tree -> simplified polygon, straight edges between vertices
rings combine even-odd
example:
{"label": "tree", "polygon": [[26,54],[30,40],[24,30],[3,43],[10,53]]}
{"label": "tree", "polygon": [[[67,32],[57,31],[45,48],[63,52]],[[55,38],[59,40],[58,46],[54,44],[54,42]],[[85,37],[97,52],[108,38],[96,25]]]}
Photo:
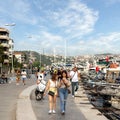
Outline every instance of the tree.
{"label": "tree", "polygon": [[4,56],[3,58],[4,54],[4,48],[1,44],[0,47],[0,63],[3,63],[4,61]]}

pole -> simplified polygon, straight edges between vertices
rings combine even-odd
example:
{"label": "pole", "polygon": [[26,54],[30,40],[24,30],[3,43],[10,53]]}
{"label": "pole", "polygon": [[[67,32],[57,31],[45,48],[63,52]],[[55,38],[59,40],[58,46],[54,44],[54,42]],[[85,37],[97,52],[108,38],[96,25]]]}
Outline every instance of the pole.
{"label": "pole", "polygon": [[14,72],[13,59],[13,43],[11,46],[12,54],[11,58],[12,62],[12,76]]}
{"label": "pole", "polygon": [[40,64],[40,70],[41,68],[41,52],[40,55],[40,62],[39,60]]}
{"label": "pole", "polygon": [[65,69],[66,67],[66,39],[65,42],[65,58],[64,56],[65,62]]}

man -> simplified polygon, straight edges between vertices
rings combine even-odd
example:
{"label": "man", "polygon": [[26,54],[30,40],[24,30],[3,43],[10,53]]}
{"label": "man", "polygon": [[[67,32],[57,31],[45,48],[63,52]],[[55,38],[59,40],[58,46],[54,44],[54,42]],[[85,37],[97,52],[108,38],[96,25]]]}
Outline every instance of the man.
{"label": "man", "polygon": [[76,96],[74,95],[77,94],[78,87],[78,83],[80,75],[80,73],[79,73],[77,68],[76,65],[70,73],[71,82],[72,88],[72,97]]}
{"label": "man", "polygon": [[23,83],[24,86],[26,84],[25,81],[27,77],[27,74],[25,70],[24,70],[21,72]]}

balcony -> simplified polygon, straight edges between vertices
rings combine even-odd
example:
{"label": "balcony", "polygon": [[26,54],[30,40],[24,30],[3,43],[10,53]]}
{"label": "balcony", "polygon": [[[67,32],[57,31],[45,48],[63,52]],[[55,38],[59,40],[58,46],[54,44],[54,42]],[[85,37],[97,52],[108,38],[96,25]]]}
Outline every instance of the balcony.
{"label": "balcony", "polygon": [[9,56],[9,52],[8,51],[4,51],[4,54],[8,56]]}
{"label": "balcony", "polygon": [[4,28],[0,28],[0,32],[10,33],[9,32],[9,30]]}
{"label": "balcony", "polygon": [[2,46],[5,47],[9,48],[9,45],[6,43],[1,43]]}
{"label": "balcony", "polygon": [[4,59],[4,64],[7,63],[9,63],[9,60],[8,59]]}
{"label": "balcony", "polygon": [[0,35],[0,39],[4,39],[9,40],[10,38],[8,36]]}

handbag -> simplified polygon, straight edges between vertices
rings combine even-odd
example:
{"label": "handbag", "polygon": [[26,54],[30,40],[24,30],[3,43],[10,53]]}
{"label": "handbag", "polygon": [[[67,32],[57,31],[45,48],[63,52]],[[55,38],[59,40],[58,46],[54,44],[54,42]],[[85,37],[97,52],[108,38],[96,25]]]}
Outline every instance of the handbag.
{"label": "handbag", "polygon": [[49,91],[48,94],[52,96],[54,96],[55,93],[53,91]]}
{"label": "handbag", "polygon": [[68,94],[71,94],[71,90],[68,88],[67,87],[68,91]]}

